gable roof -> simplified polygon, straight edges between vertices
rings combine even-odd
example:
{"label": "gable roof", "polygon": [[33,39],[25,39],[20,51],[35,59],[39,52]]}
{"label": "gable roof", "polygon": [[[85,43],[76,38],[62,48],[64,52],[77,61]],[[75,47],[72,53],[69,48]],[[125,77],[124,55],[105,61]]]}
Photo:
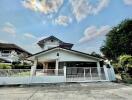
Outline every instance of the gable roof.
{"label": "gable roof", "polygon": [[39,55],[43,53],[45,53],[49,51],[51,51],[55,49],[60,49],[65,50],[76,53],[83,55],[88,56],[94,59],[100,60],[104,60],[104,58],[93,56],[87,53],[82,52],[70,49],[65,48],[58,46],[59,47],[55,47],[45,50],[42,51],[32,55],[33,56],[29,56],[31,57]]}
{"label": "gable roof", "polygon": [[65,47],[69,47],[72,48],[73,44],[64,42],[54,36],[50,36],[46,38],[39,41],[38,42],[37,44],[41,47],[43,47],[43,45],[46,41],[51,39],[59,41],[60,45],[61,46]]}
{"label": "gable roof", "polygon": [[32,54],[20,47],[15,44],[5,43],[0,43],[0,48],[1,50],[5,49],[3,50],[9,49],[13,49],[18,51],[27,53],[28,55],[32,55]]}
{"label": "gable roof", "polygon": [[58,42],[62,43],[64,42],[54,36],[50,36],[48,37],[43,39],[37,42],[39,43],[36,44],[40,45],[46,41],[50,39],[54,39],[60,41]]}

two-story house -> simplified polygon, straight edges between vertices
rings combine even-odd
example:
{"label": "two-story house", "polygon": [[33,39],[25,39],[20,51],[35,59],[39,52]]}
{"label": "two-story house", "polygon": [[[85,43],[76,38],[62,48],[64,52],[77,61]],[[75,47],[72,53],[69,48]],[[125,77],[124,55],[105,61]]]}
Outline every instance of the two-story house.
{"label": "two-story house", "polygon": [[15,44],[4,43],[0,43],[0,60],[6,62],[17,62],[19,60],[20,56],[24,55],[22,56],[26,57],[33,55]]}
{"label": "two-story house", "polygon": [[[107,76],[108,76],[104,71],[105,68],[103,64],[100,63],[104,61],[104,59],[102,58],[93,56],[89,54],[83,52],[77,51],[72,49],[73,45],[74,44],[68,43],[67,43],[53,36],[50,36],[39,41],[37,44],[41,47],[42,51],[32,55],[27,59],[34,61],[34,64],[31,68],[31,75],[54,75],[56,76],[60,74],[63,69],[67,69],[65,71],[66,75],[65,73],[67,79],[66,80],[71,80],[71,77],[75,77],[75,80],[80,81],[81,78],[84,81],[102,80],[106,80]],[[42,67],[41,71],[35,70],[38,69],[40,70],[37,65],[40,64],[41,62]],[[114,74],[110,72],[110,76],[113,75],[113,76],[111,79],[111,81],[114,76]],[[110,71],[112,68],[111,66],[111,68]],[[80,76],[80,80],[79,78]],[[69,78],[70,76],[70,79]]]}

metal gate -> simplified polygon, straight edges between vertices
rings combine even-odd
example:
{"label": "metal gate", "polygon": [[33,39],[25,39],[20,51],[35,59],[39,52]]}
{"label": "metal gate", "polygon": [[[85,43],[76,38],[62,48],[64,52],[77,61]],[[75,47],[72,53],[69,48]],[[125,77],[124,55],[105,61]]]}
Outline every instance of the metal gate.
{"label": "metal gate", "polygon": [[66,68],[66,81],[69,82],[87,82],[90,81],[88,82],[93,81],[105,81],[106,79],[104,71],[104,68],[90,67],[68,67],[70,68]]}

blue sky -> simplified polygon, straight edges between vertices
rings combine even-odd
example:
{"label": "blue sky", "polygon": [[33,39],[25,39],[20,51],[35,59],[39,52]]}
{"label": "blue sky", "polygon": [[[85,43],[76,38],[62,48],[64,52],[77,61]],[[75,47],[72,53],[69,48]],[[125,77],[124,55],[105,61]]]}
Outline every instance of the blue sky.
{"label": "blue sky", "polygon": [[53,35],[62,40],[65,42],[69,42],[75,44],[73,48],[73,49],[85,52],[90,53],[94,51],[98,53],[100,53],[99,48],[100,50],[101,45],[103,45],[105,39],[105,35],[108,33],[111,28],[115,26],[123,20],[127,18],[132,18],[132,0],[0,0],[0,42],[13,43],[14,43],[22,47],[32,53],[36,53],[36,52],[40,51],[40,48],[36,45],[37,41],[48,36]]}

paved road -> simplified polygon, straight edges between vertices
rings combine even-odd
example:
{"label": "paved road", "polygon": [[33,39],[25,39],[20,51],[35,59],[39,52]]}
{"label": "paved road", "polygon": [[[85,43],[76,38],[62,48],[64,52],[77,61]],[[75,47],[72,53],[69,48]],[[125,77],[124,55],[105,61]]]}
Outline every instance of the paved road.
{"label": "paved road", "polygon": [[49,85],[49,84],[38,86],[26,86],[4,87],[0,87],[0,100],[132,100],[132,85],[127,86],[127,85],[120,84],[108,82],[100,82],[98,83],[84,83],[76,84],[78,83],[62,84],[55,84]]}

